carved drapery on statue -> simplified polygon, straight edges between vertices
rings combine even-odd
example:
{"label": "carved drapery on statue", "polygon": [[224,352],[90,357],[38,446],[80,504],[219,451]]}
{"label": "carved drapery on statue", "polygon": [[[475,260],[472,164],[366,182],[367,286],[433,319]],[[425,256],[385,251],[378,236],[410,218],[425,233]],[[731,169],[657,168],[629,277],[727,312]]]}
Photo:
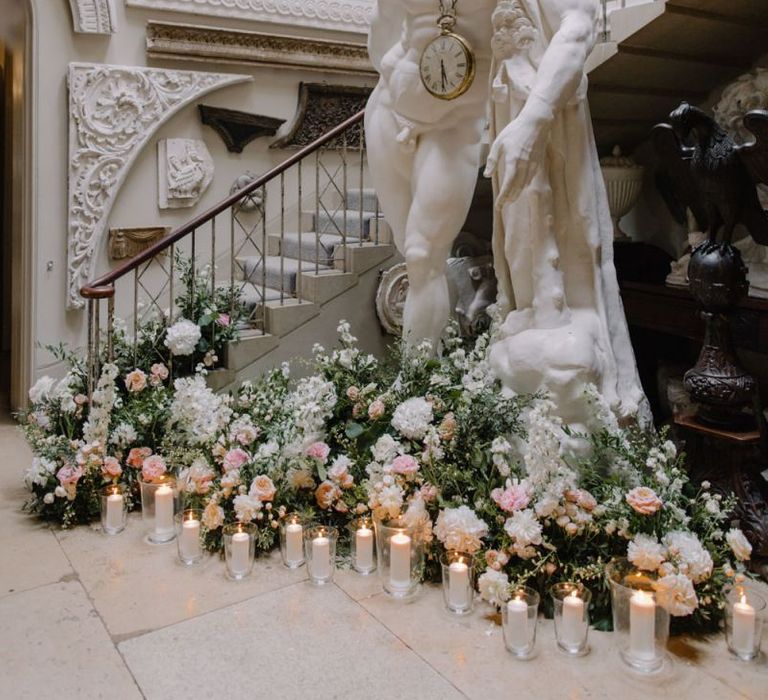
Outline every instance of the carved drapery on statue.
{"label": "carved drapery on statue", "polygon": [[[586,101],[586,78],[582,75],[581,83],[550,122],[548,143],[531,182],[517,199],[496,212],[494,230],[494,257],[499,285],[498,310],[503,321],[490,351],[491,365],[504,384],[515,392],[533,392],[545,389],[552,393],[566,421],[581,424],[588,410],[584,396],[584,384],[593,383],[621,418],[640,414],[642,420],[649,418],[649,410],[640,384],[620,298],[613,260],[613,228]],[[519,115],[528,99],[543,57],[555,32],[543,18],[548,0],[517,0],[500,3],[494,16],[495,62],[492,79],[492,140]],[[502,163],[493,176],[497,193],[505,174]]]}

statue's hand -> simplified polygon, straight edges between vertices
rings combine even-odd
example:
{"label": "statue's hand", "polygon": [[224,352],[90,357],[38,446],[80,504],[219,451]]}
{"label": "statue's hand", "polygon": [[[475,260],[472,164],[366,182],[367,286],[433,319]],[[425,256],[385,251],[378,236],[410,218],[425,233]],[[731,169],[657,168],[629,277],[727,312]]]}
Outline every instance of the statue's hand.
{"label": "statue's hand", "polygon": [[506,204],[516,200],[533,179],[544,155],[547,130],[540,125],[518,117],[504,128],[498,135],[492,145],[485,169],[485,177],[491,177],[501,165],[501,172],[503,176],[495,203],[497,209],[501,209]]}

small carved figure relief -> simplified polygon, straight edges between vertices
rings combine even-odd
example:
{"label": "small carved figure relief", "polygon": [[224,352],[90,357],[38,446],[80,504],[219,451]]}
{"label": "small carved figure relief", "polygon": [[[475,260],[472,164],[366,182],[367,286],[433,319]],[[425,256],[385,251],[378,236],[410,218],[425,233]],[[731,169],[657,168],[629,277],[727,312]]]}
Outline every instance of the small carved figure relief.
{"label": "small carved figure relief", "polygon": [[190,207],[196,204],[211,182],[214,171],[213,161],[208,150],[203,141],[190,139],[166,139],[159,142],[158,164],[159,168],[159,207],[162,209]]}

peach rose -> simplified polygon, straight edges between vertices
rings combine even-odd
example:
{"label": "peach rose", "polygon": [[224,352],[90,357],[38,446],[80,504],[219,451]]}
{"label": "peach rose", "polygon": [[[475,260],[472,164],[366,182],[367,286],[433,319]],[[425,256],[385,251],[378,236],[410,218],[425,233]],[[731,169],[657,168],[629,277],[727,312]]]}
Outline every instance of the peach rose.
{"label": "peach rose", "polygon": [[438,434],[443,441],[448,442],[454,438],[457,425],[454,414],[451,412],[445,415],[438,428]]}
{"label": "peach rose", "polygon": [[214,502],[212,501],[208,503],[203,512],[202,519],[203,524],[207,529],[212,530],[218,529],[224,523],[224,512],[222,508]]}
{"label": "peach rose", "polygon": [[137,368],[126,375],[125,380],[125,385],[127,390],[132,393],[137,393],[143,390],[147,385],[147,375],[141,370]]}
{"label": "peach rose", "polygon": [[368,415],[370,419],[374,421],[380,419],[384,415],[386,408],[384,402],[379,399],[375,399],[370,405],[368,409]]}
{"label": "peach rose", "polygon": [[573,489],[565,492],[565,496],[566,500],[577,505],[584,510],[591,512],[598,506],[597,502],[593,495],[584,489]]}
{"label": "peach rose", "polygon": [[628,504],[638,513],[644,515],[651,515],[655,513],[662,507],[663,503],[653,489],[646,487],[636,487],[627,493],[625,497]]}
{"label": "peach rose", "polygon": [[150,371],[150,384],[153,386],[158,386],[169,377],[169,369],[162,363],[156,363],[151,366]]}
{"label": "peach rose", "polygon": [[273,500],[276,492],[276,488],[270,477],[263,475],[258,475],[253,481],[250,488],[250,495],[257,497],[260,501],[267,502]]}
{"label": "peach rose", "polygon": [[105,477],[117,478],[121,475],[122,469],[118,460],[115,457],[109,456],[104,459],[102,466],[102,472]]}
{"label": "peach rose", "polygon": [[137,469],[142,468],[145,459],[153,454],[151,448],[145,447],[141,447],[139,448],[132,448],[129,452],[126,462],[127,465]]}
{"label": "peach rose", "polygon": [[142,478],[146,481],[154,481],[163,477],[167,470],[166,462],[160,455],[151,455],[144,460],[142,467]]}
{"label": "peach rose", "polygon": [[84,470],[79,466],[76,467],[69,463],[67,463],[62,467],[61,467],[57,473],[57,478],[62,486],[75,486],[79,480],[83,476]]}
{"label": "peach rose", "polygon": [[323,509],[327,509],[331,507],[336,500],[340,497],[341,493],[337,485],[329,481],[324,481],[316,488],[315,496],[317,504]]}

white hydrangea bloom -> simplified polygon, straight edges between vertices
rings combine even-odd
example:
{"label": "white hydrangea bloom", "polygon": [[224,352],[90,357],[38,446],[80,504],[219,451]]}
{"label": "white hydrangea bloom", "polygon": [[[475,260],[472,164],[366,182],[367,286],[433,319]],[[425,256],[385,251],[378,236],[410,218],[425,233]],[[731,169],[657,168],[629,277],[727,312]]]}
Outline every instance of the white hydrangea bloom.
{"label": "white hydrangea bloom", "polygon": [[488,526],[484,521],[478,518],[474,511],[465,505],[455,508],[448,508],[441,511],[437,519],[434,530],[435,534],[446,549],[473,553],[479,550],[482,544],[482,539],[488,532]]}
{"label": "white hydrangea bloom", "polygon": [[414,397],[403,402],[395,409],[391,423],[398,432],[407,438],[414,440],[421,440],[426,433],[428,426],[433,422],[433,412],[432,405],[422,397]]}
{"label": "white hydrangea bloom", "polygon": [[663,546],[658,542],[657,538],[644,534],[637,534],[632,541],[629,542],[627,552],[628,560],[635,566],[640,569],[650,571],[656,571],[665,559],[666,554]]}
{"label": "white hydrangea bloom", "polygon": [[667,534],[663,540],[669,552],[670,558],[676,559],[679,571],[691,579],[695,584],[705,580],[711,576],[713,568],[713,560],[708,551],[704,548],[696,535],[692,533],[683,531],[674,531]]}
{"label": "white hydrangea bloom", "polygon": [[383,434],[370,449],[375,461],[383,464],[391,461],[399,454],[403,451],[402,445],[389,434]]}
{"label": "white hydrangea bloom", "polygon": [[185,319],[181,319],[167,329],[166,338],[164,343],[174,356],[187,356],[193,353],[201,337],[201,330],[199,326],[192,321]]}

